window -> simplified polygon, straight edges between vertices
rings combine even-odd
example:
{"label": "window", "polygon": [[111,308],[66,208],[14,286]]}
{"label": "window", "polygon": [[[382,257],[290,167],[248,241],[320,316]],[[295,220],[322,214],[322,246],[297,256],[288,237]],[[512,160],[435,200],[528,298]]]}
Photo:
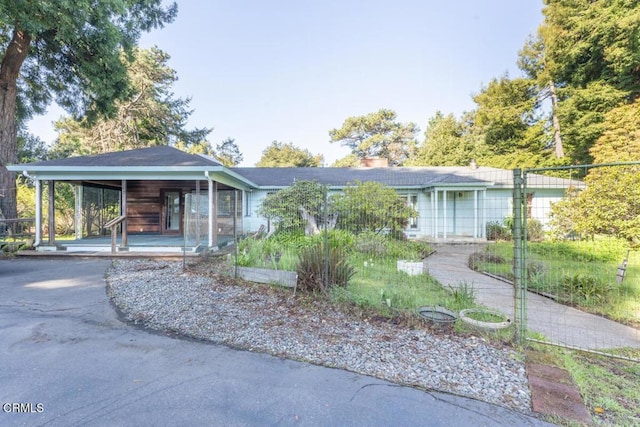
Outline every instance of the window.
{"label": "window", "polygon": [[233,193],[229,191],[220,191],[217,198],[218,204],[217,212],[218,216],[232,216],[232,199]]}
{"label": "window", "polygon": [[[417,194],[405,194],[400,196],[406,206],[414,209],[417,214],[418,211],[418,198]],[[418,229],[418,216],[409,219],[408,228],[414,229]]]}

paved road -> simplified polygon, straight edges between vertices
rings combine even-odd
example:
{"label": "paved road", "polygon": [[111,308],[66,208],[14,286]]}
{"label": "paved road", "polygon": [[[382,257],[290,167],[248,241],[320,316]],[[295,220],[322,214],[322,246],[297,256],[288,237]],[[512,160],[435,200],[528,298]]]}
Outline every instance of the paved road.
{"label": "paved road", "polygon": [[[195,341],[178,339],[147,331],[120,321],[105,295],[104,274],[109,260],[28,259],[0,260],[0,401],[0,426],[95,426],[192,425],[402,425],[445,426],[548,425],[538,420],[498,406],[445,394],[422,391],[351,373]],[[19,414],[16,409],[29,410]]]}
{"label": "paved road", "polygon": [[[640,331],[631,327],[557,303],[548,298],[529,292],[527,299],[527,329],[540,333],[553,342],[581,348],[598,350],[622,347],[640,348]],[[477,301],[486,306],[503,312],[513,319],[514,313],[514,289],[512,285],[476,272],[468,268],[468,258],[471,253],[481,250],[483,246],[476,244],[464,244],[446,245],[435,245],[436,252],[426,259],[425,264],[430,274],[443,284],[457,287],[461,282],[473,286],[475,296]]]}

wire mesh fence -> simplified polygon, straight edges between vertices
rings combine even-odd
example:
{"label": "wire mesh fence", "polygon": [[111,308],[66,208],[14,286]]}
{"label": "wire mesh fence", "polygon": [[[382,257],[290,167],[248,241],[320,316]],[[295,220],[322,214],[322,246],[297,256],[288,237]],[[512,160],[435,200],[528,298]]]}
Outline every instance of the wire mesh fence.
{"label": "wire mesh fence", "polygon": [[105,235],[109,232],[104,226],[107,222],[120,215],[121,207],[121,194],[120,190],[109,188],[83,185],[74,187],[75,193],[75,198],[67,197],[60,200],[74,200],[79,206],[76,207],[76,218],[75,216],[76,227],[80,227],[78,235],[84,237]]}
{"label": "wire mesh fence", "polygon": [[[525,170],[522,176],[522,185],[516,192],[520,192],[522,203],[522,218],[514,223],[522,223],[521,259],[514,270],[517,287],[527,295],[525,316],[521,319],[529,331],[528,339],[558,345],[624,357],[626,348],[640,349],[640,255],[633,245],[640,239],[640,163],[623,163],[619,164]],[[550,180],[552,175],[581,178],[571,181],[562,200],[550,203],[530,203],[530,199],[535,199],[554,189],[557,182]],[[540,173],[545,173],[543,182],[539,182]],[[539,223],[536,218],[546,218],[545,223]]]}
{"label": "wire mesh fence", "polygon": [[[513,180],[511,171],[488,168],[388,168],[362,182],[354,181],[344,185],[324,185],[311,181],[297,181],[291,187],[269,191],[257,204],[251,218],[252,228],[246,239],[238,243],[237,265],[297,272],[299,284],[306,280],[315,281],[324,287],[335,278],[329,272],[345,267],[335,273],[336,277],[350,277],[330,290],[339,298],[344,298],[359,305],[374,306],[384,311],[407,310],[414,312],[424,307],[443,307],[451,312],[483,306],[491,308],[508,326],[514,317],[514,287],[505,281],[481,273],[477,260],[484,257],[488,237],[495,239],[508,238],[513,206]],[[506,262],[501,269],[511,271],[511,264]],[[511,242],[504,246],[512,249]]]}
{"label": "wire mesh fence", "polygon": [[[239,236],[243,234],[243,217],[241,193],[236,190],[221,190],[213,193],[211,197],[207,194],[201,194],[194,192],[184,194],[184,217],[183,234],[185,245],[190,246],[208,245],[215,246],[233,241]],[[210,210],[214,215],[209,215]]]}
{"label": "wire mesh fence", "polygon": [[[489,319],[481,327],[504,327],[518,341],[532,340],[619,356],[627,348],[640,348],[640,293],[638,255],[631,244],[638,240],[639,196],[638,164],[517,171],[488,168],[396,168],[392,177],[388,170],[365,182],[353,182],[341,187],[301,181],[288,188],[269,191],[257,206],[247,238],[238,242],[237,265],[297,272],[298,276],[312,277],[321,288],[334,279],[328,272],[338,264],[349,266],[340,277],[350,277],[332,290],[340,298],[384,309],[418,310],[426,306],[441,306],[455,313],[482,308],[486,312],[470,320]],[[611,201],[626,202],[626,211]]]}

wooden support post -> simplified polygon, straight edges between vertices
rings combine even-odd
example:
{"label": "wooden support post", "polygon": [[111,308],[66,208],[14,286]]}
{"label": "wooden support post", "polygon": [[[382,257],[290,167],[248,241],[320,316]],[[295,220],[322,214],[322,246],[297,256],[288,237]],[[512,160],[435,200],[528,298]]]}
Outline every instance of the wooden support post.
{"label": "wooden support post", "polygon": [[121,226],[122,230],[121,231],[122,239],[121,246],[125,248],[128,246],[128,237],[127,230],[128,226],[127,219],[127,181],[123,179],[122,181],[121,198],[121,204],[122,214],[125,218]]}

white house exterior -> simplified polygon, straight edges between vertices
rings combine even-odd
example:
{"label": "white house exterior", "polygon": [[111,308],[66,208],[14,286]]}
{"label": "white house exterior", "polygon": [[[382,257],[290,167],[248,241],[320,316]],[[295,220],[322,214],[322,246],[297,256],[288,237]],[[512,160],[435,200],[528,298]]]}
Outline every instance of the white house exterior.
{"label": "white house exterior", "polygon": [[[257,231],[261,226],[269,226],[267,220],[258,214],[260,205],[267,194],[289,186],[298,180],[314,181],[328,186],[331,192],[339,192],[348,185],[358,182],[375,181],[394,188],[418,213],[418,217],[410,223],[404,233],[410,238],[437,240],[466,239],[484,240],[486,236],[486,225],[491,222],[503,222],[505,218],[512,215],[513,201],[513,171],[484,167],[380,167],[365,168],[231,168],[235,173],[252,181],[253,187],[243,193],[243,228],[245,232]],[[552,203],[561,200],[569,186],[581,184],[576,181],[539,175],[529,175],[527,183],[528,203],[528,214],[545,225],[549,222],[549,211]]]}
{"label": "white house exterior", "polygon": [[[171,147],[161,146],[119,152],[7,166],[11,170],[22,173],[32,179],[36,187],[36,245],[60,247],[55,240],[55,216],[51,207],[45,219],[42,210],[42,188],[48,186],[49,207],[54,205],[56,182],[66,182],[76,187],[76,240],[89,236],[82,229],[82,212],[83,189],[100,189],[117,193],[117,211],[111,214],[122,223],[122,249],[126,251],[129,236],[143,235],[186,236],[193,234],[194,246],[216,247],[220,241],[232,239],[236,233],[251,233],[269,225],[267,219],[259,215],[259,208],[266,195],[287,187],[300,180],[317,182],[328,187],[331,192],[338,192],[355,183],[373,181],[395,189],[419,214],[404,230],[407,237],[440,241],[460,239],[485,240],[487,223],[500,222],[512,215],[513,171],[484,167],[368,167],[346,168],[227,168],[207,156],[188,154]],[[561,199],[569,188],[583,183],[560,178],[529,174],[527,178],[527,215],[548,224],[551,204]],[[41,232],[46,218],[49,234],[46,242]],[[112,218],[105,218],[101,226]]]}

